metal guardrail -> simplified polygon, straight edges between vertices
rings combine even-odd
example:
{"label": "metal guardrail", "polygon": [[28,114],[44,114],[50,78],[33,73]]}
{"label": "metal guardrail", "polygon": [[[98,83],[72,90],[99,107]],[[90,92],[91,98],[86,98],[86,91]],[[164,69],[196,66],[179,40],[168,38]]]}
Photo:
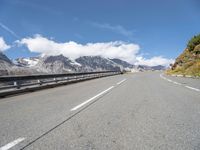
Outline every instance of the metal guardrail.
{"label": "metal guardrail", "polygon": [[91,72],[75,73],[59,74],[51,74],[35,75],[24,75],[8,76],[0,76],[0,82],[11,81],[27,80],[42,79],[54,78],[63,77],[68,77],[72,76],[85,75],[100,74],[105,73],[122,73],[118,71],[100,71],[98,72]]}
{"label": "metal guardrail", "polygon": [[88,80],[101,77],[110,76],[120,74],[122,74],[122,72],[118,71],[101,71],[97,72],[91,72],[77,73],[57,74],[52,74],[34,75],[30,75],[10,76],[0,76],[0,97],[3,97],[9,95],[16,94],[17,92],[24,91],[31,91],[45,88],[54,87],[60,85],[77,82],[81,81]]}

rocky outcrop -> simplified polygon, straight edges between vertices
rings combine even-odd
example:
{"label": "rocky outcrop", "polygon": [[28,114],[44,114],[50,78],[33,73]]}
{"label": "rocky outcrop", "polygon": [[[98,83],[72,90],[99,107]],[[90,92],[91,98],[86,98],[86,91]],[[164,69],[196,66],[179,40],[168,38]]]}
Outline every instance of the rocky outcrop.
{"label": "rocky outcrop", "polygon": [[189,75],[194,76],[200,76],[200,44],[199,44],[195,46],[193,50],[191,50],[188,48],[186,48],[182,54],[176,59],[174,64],[171,65],[171,70],[168,71],[168,73],[177,74]]}
{"label": "rocky outcrop", "polygon": [[102,71],[111,70],[120,71],[124,69],[119,66],[121,65],[116,64],[116,63],[109,59],[98,56],[84,56],[82,57],[81,57],[77,59],[76,58],[76,62],[78,62],[85,70],[86,71]]}

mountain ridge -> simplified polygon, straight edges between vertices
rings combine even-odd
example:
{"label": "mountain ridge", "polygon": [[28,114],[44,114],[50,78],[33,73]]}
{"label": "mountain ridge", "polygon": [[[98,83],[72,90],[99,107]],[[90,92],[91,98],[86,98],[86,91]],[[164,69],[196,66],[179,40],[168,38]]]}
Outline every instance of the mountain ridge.
{"label": "mountain ridge", "polygon": [[27,75],[32,74],[45,74],[66,73],[81,72],[102,71],[112,70],[119,71],[133,71],[133,72],[149,70],[153,70],[153,67],[145,66],[136,66],[117,58],[113,59],[106,58],[99,56],[83,56],[73,60],[63,55],[49,56],[45,55],[45,56],[32,57],[24,58],[17,58],[16,60],[12,61],[5,55],[2,53],[0,53],[0,68],[1,72],[0,75],[16,75],[23,74]]}

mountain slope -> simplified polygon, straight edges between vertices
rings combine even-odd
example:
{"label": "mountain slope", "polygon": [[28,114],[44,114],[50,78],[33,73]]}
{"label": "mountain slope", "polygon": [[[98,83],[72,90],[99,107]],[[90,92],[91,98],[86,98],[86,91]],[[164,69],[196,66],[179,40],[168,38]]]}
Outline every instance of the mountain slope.
{"label": "mountain slope", "polygon": [[103,71],[130,71],[134,72],[150,70],[162,70],[164,66],[155,66],[153,67],[141,65],[136,66],[129,63],[125,61],[118,59],[109,59],[98,56],[84,56],[80,57],[75,60],[70,59],[62,55],[52,56],[43,56],[24,58],[19,58],[13,61],[13,62],[6,56],[2,53],[0,53],[0,75],[16,75],[43,74],[54,74],[61,73],[82,72]]}
{"label": "mountain slope", "polygon": [[45,73],[60,73],[79,72],[100,71],[111,70],[120,70],[120,68],[121,66],[110,60],[99,56],[85,56],[75,59],[77,60],[72,60],[62,55],[58,55],[56,56],[49,56],[30,58],[22,58],[16,59],[16,63],[18,66],[22,66],[26,68],[33,69],[37,70],[38,72]]}
{"label": "mountain slope", "polygon": [[114,59],[109,59],[112,61],[119,65],[120,65],[124,68],[132,68],[135,66],[127,62],[120,59],[115,59],[117,58]]}
{"label": "mountain slope", "polygon": [[84,56],[82,57],[81,57],[75,60],[77,62],[82,65],[82,66],[85,70],[86,71],[101,71],[112,70],[119,71],[123,68],[120,68],[120,66],[114,62],[108,59],[98,56]]}
{"label": "mountain slope", "polygon": [[171,70],[168,70],[167,73],[170,74],[181,74],[185,75],[200,76],[200,35],[194,37],[188,42],[188,46],[187,47],[182,54],[178,57],[173,65],[172,64]]}
{"label": "mountain slope", "polygon": [[28,58],[19,58],[15,60],[15,64],[22,67],[31,67],[37,65],[39,61],[40,57],[30,57]]}
{"label": "mountain slope", "polygon": [[13,65],[13,64],[9,58],[1,52],[0,53],[0,75],[8,75],[10,70],[11,70],[11,69]]}
{"label": "mountain slope", "polygon": [[0,73],[1,77],[3,75],[23,75],[21,74],[25,75],[34,74],[40,73],[35,70],[31,68],[27,68],[18,66],[11,61],[7,56],[0,52]]}
{"label": "mountain slope", "polygon": [[55,56],[46,56],[41,58],[37,65],[35,65],[36,68],[42,72],[51,73],[64,73],[75,72],[79,72],[81,70],[81,66],[77,64],[68,58],[62,55],[59,55]]}

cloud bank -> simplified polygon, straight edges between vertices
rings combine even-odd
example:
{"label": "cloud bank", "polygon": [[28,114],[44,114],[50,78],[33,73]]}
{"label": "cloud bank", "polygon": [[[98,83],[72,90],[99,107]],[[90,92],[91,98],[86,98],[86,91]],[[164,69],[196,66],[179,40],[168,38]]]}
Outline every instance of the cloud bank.
{"label": "cloud bank", "polygon": [[155,66],[160,65],[164,66],[168,66],[170,64],[174,62],[174,61],[173,59],[169,59],[165,58],[162,56],[156,56],[149,59],[144,58],[140,56],[136,58],[138,60],[134,63],[137,65],[142,65]]}
{"label": "cloud bank", "polygon": [[12,46],[7,45],[3,38],[4,37],[0,37],[0,52],[4,51],[10,48]]}
{"label": "cloud bank", "polygon": [[107,58],[118,58],[126,61],[130,63],[140,65],[138,64],[153,66],[158,65],[162,65],[166,66],[174,60],[170,59],[167,59],[161,56],[154,57],[149,59],[147,59],[139,55],[139,52],[140,48],[138,44],[122,42],[122,41],[107,42],[101,43],[94,43],[80,44],[73,41],[66,42],[62,43],[55,42],[54,40],[50,39],[47,38],[40,35],[35,35],[35,36],[22,39],[16,42],[20,45],[25,45],[31,52],[35,52],[40,53],[46,55],[56,55],[63,54],[63,55],[72,59],[75,59],[81,56],[101,56]]}
{"label": "cloud bank", "polygon": [[41,53],[47,55],[55,55],[62,54],[67,57],[69,57],[73,59],[75,59],[81,56],[100,56],[108,58],[117,58],[125,60],[129,62],[134,62],[136,59],[136,55],[139,51],[140,48],[139,45],[131,43],[127,43],[119,41],[102,43],[88,43],[84,45],[83,44],[79,44],[75,42],[71,41],[63,43],[58,43],[52,40],[46,38],[40,35],[36,35],[32,38],[30,37],[28,38],[24,38],[21,40],[17,42],[28,47],[28,49],[32,52],[36,52]]}

